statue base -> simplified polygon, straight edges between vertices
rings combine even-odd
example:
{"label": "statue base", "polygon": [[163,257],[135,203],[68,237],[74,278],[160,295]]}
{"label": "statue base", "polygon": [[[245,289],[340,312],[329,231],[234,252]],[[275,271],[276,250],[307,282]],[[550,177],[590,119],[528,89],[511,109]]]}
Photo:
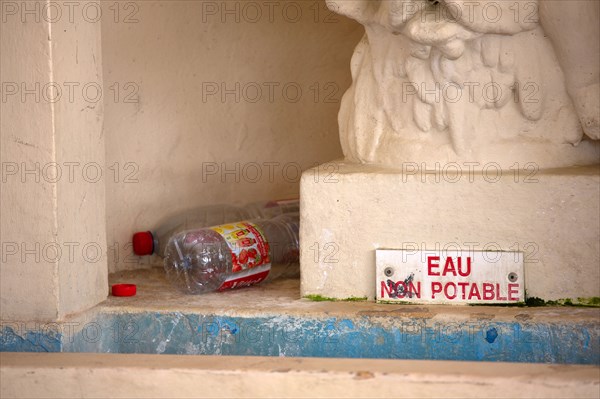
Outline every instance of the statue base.
{"label": "statue base", "polygon": [[524,253],[526,297],[585,303],[600,295],[600,166],[538,170],[532,164],[525,169],[475,171],[452,164],[427,171],[419,169],[417,164],[405,164],[402,171],[389,170],[373,166],[333,162],[305,171],[301,181],[301,292],[303,296],[315,295],[338,299],[375,298],[375,249],[440,250],[448,249],[520,251]]}

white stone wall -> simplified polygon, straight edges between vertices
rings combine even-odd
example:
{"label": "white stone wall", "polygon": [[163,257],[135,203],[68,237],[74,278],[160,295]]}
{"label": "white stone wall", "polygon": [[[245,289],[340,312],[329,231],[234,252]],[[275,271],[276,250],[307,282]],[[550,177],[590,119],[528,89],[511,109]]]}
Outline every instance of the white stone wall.
{"label": "white stone wall", "polygon": [[[0,202],[1,223],[0,316],[1,320],[43,320],[61,318],[67,314],[86,309],[105,299],[107,294],[107,278],[104,181],[97,176],[104,170],[104,138],[102,130],[103,108],[101,98],[102,77],[100,39],[100,25],[83,18],[81,14],[52,14],[49,1],[33,1],[28,3],[3,2],[0,29],[0,80],[2,85],[0,119],[0,156],[2,171]],[[91,2],[78,2],[81,8]]]}
{"label": "white stone wall", "polygon": [[[201,204],[250,201],[272,197],[298,197],[301,170],[340,156],[336,120],[341,96],[351,82],[348,67],[351,52],[364,31],[360,25],[331,13],[322,1],[291,1],[263,3],[246,2],[172,1],[106,2],[87,1],[70,3],[46,1],[2,2],[1,41],[1,149],[2,174],[0,239],[1,245],[1,320],[54,320],[91,307],[107,298],[107,272],[149,266],[132,256],[129,240],[134,230],[152,228],[159,220],[180,209]],[[222,89],[231,91],[222,97]]]}
{"label": "white stone wall", "polygon": [[298,197],[300,171],[341,156],[338,134],[337,116],[342,95],[350,84],[349,57],[364,31],[358,23],[332,13],[321,0],[307,1],[246,2],[178,1],[144,1],[122,10],[116,24],[110,2],[105,4],[105,14],[112,16],[102,21],[103,58],[106,95],[105,108],[106,166],[111,169],[107,178],[107,226],[110,271],[145,267],[156,260],[133,257],[129,242],[133,231],[151,228],[170,213],[196,205],[226,202],[240,203],[271,198]]}

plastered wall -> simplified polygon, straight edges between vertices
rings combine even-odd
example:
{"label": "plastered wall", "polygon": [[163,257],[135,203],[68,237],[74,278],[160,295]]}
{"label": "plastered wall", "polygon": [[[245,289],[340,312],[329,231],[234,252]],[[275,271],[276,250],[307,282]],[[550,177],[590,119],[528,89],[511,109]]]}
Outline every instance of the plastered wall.
{"label": "plastered wall", "polygon": [[57,2],[44,0],[27,2],[1,2],[0,46],[0,127],[1,189],[0,193],[1,289],[0,320],[56,320],[91,307],[107,298],[107,272],[150,265],[132,256],[129,240],[134,230],[149,229],[169,214],[194,205],[221,202],[247,202],[265,198],[297,196],[301,170],[340,156],[336,117],[341,97],[350,82],[348,66],[352,50],[363,31],[359,25],[330,13],[323,2],[252,2],[160,1],[120,2]]}
{"label": "plastered wall", "polygon": [[[107,297],[107,273],[105,221],[104,152],[101,51],[100,25],[84,18],[79,14],[51,14],[49,1],[1,2],[0,45],[0,153],[1,179],[0,202],[0,317],[3,321],[20,320],[55,320],[93,306]],[[82,8],[91,2],[78,2]]]}
{"label": "plastered wall", "polygon": [[106,143],[107,187],[107,226],[109,271],[142,268],[156,261],[134,257],[129,242],[133,231],[151,228],[170,213],[196,205],[226,202],[241,203],[264,199],[298,196],[300,171],[341,156],[338,134],[337,114],[342,96],[350,83],[349,63],[353,48],[364,32],[359,24],[328,11],[323,0],[259,2],[233,1],[147,1],[122,4],[117,11],[112,4],[105,4],[102,30],[104,81],[106,91],[104,129]]}
{"label": "plastered wall", "polygon": [[[14,316],[19,308],[31,318],[54,318],[58,311],[56,283],[57,263],[47,260],[36,262],[35,254],[27,268],[23,263],[21,248],[34,248],[37,242],[49,242],[56,229],[54,216],[55,196],[53,184],[45,181],[36,182],[33,175],[9,179],[9,168],[20,171],[24,166],[33,171],[32,164],[53,162],[52,110],[50,104],[37,101],[23,101],[19,98],[9,104],[7,97],[0,110],[0,157],[3,167],[3,175],[0,197],[0,236],[2,243],[2,260],[0,285],[2,318]],[[2,81],[13,81],[18,84],[23,81],[38,81],[45,84],[51,79],[48,63],[50,47],[39,39],[49,34],[49,26],[40,24],[35,25],[24,31],[21,21],[15,20],[1,26],[0,68]],[[15,256],[8,256],[10,246],[14,246]],[[27,64],[35,66],[32,71],[22,67]],[[36,115],[36,121],[31,120],[27,115]],[[36,55],[26,49],[35,49]],[[19,295],[27,292],[31,295]]]}

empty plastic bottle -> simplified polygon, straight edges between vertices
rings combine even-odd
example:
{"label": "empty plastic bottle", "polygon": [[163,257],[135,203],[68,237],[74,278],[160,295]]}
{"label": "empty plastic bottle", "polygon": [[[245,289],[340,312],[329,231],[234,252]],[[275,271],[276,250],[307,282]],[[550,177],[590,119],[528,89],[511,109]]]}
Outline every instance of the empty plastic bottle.
{"label": "empty plastic bottle", "polygon": [[199,294],[215,291],[222,291],[251,285],[286,274],[297,273],[298,269],[299,247],[298,237],[299,223],[298,213],[285,214],[269,220],[261,220],[243,221],[206,228],[190,230],[177,233],[171,237],[165,249],[164,266],[168,279],[183,292],[191,294]]}
{"label": "empty plastic bottle", "polygon": [[169,238],[176,232],[191,229],[218,225],[241,220],[270,219],[283,214],[299,212],[299,199],[290,199],[288,200],[274,200],[251,203],[244,206],[238,206],[222,204],[196,207],[172,216],[152,231],[138,232],[133,235],[132,241],[134,253],[139,256],[156,254],[163,257],[166,244]]}

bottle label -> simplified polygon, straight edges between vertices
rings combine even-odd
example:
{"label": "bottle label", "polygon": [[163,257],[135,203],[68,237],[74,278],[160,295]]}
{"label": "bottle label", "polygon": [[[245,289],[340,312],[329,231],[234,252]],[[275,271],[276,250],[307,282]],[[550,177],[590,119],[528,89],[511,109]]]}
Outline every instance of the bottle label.
{"label": "bottle label", "polygon": [[271,261],[269,255],[269,245],[264,234],[257,225],[249,222],[240,222],[210,227],[225,239],[231,252],[233,265],[232,274],[220,287],[219,291],[252,285],[263,281],[269,274],[271,267]]}

